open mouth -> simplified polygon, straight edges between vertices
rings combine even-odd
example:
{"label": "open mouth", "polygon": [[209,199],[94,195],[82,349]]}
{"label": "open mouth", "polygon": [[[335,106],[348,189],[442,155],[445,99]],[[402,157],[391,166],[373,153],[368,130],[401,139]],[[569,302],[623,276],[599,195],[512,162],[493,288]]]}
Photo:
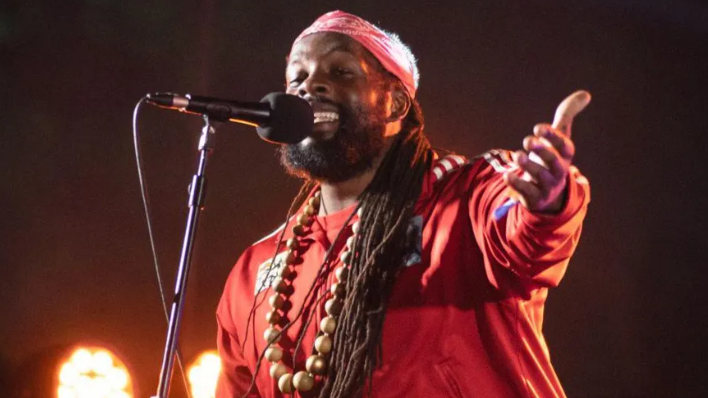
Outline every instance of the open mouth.
{"label": "open mouth", "polygon": [[314,115],[314,123],[316,124],[321,123],[334,122],[339,120],[339,114],[335,112],[315,112]]}

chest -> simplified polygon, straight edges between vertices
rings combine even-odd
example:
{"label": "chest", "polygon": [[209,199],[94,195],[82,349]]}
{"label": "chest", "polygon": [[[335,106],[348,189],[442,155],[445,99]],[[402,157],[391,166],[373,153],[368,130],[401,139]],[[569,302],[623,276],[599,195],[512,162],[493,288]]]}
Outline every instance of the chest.
{"label": "chest", "polygon": [[[489,286],[485,276],[482,257],[473,235],[466,204],[462,201],[439,200],[419,205],[413,217],[409,219],[406,227],[404,255],[389,302],[389,308],[392,313],[402,309],[426,306],[470,306],[477,296],[486,292]],[[298,258],[293,267],[295,273],[288,302],[283,308],[283,326],[290,325],[281,342],[282,348],[298,349],[305,344],[296,344],[301,338],[305,342],[314,339],[319,322],[326,316],[324,305],[332,285],[337,281],[333,271],[342,265],[341,255],[347,239],[352,236],[351,228],[346,227],[336,233],[323,230],[316,231],[302,240]],[[264,320],[271,309],[268,303],[268,296],[272,295],[272,285],[284,260],[284,252],[278,255],[274,264],[267,261],[260,265],[252,289],[263,297],[261,306],[257,306],[254,314],[257,335],[265,330],[268,324]],[[303,360],[310,354],[306,350],[294,354],[294,361]]]}

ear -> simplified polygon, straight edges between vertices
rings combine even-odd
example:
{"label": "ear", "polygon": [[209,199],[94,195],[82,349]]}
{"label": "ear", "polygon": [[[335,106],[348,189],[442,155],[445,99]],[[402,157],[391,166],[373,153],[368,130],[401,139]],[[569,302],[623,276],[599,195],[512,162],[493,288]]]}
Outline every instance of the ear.
{"label": "ear", "polygon": [[403,85],[397,82],[393,87],[391,91],[391,111],[388,120],[390,122],[395,122],[403,120],[407,115],[411,106],[411,99],[408,93],[403,86]]}

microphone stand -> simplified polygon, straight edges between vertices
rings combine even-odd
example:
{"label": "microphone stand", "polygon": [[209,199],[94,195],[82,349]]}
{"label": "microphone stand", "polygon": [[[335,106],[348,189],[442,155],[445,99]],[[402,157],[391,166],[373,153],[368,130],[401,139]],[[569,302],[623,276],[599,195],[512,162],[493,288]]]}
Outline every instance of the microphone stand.
{"label": "microphone stand", "polygon": [[167,335],[157,394],[150,398],[168,398],[169,390],[173,373],[175,355],[181,319],[184,307],[187,283],[194,241],[200,212],[203,208],[206,184],[205,171],[208,157],[213,149],[211,140],[216,132],[208,117],[204,115],[204,124],[198,146],[200,153],[198,167],[189,187],[189,198],[188,205],[189,209],[176,280],[175,289],[170,315]]}

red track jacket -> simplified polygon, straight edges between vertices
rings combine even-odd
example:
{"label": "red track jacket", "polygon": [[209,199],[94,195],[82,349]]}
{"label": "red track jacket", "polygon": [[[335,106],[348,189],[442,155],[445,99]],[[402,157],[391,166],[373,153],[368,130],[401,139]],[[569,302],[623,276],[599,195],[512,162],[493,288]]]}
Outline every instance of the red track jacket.
{"label": "red track jacket", "polygon": [[[578,242],[590,195],[588,182],[575,167],[571,168],[566,205],[558,215],[533,214],[522,206],[513,207],[507,216],[498,221],[492,220],[492,212],[509,198],[509,191],[502,179],[503,172],[514,168],[506,151],[491,151],[470,162],[461,157],[452,155],[436,161],[427,176],[410,225],[409,251],[392,293],[383,331],[383,365],[373,376],[372,397],[455,397],[565,397],[553,368],[542,332],[544,305],[549,289],[558,285]],[[256,290],[262,283],[277,242],[280,229],[246,250],[229,275],[217,312],[218,348],[223,363],[216,398],[240,397],[247,391],[256,368],[256,362],[265,345],[262,332],[268,327],[265,316],[270,307],[266,301],[257,307],[247,334],[246,327]],[[352,209],[348,209],[323,217],[316,217],[303,241],[310,243],[296,276],[289,314],[295,314],[299,309],[328,248]],[[249,397],[281,397],[276,382],[268,374],[270,363],[264,359]],[[319,321],[326,313],[319,307],[297,358],[296,371],[302,370],[313,345]],[[291,355],[301,323],[296,323],[279,344]],[[340,251],[352,230],[348,226],[334,249]],[[270,296],[272,289],[264,289],[258,297]],[[293,236],[289,227],[284,238]],[[292,359],[283,362],[290,367]]]}

